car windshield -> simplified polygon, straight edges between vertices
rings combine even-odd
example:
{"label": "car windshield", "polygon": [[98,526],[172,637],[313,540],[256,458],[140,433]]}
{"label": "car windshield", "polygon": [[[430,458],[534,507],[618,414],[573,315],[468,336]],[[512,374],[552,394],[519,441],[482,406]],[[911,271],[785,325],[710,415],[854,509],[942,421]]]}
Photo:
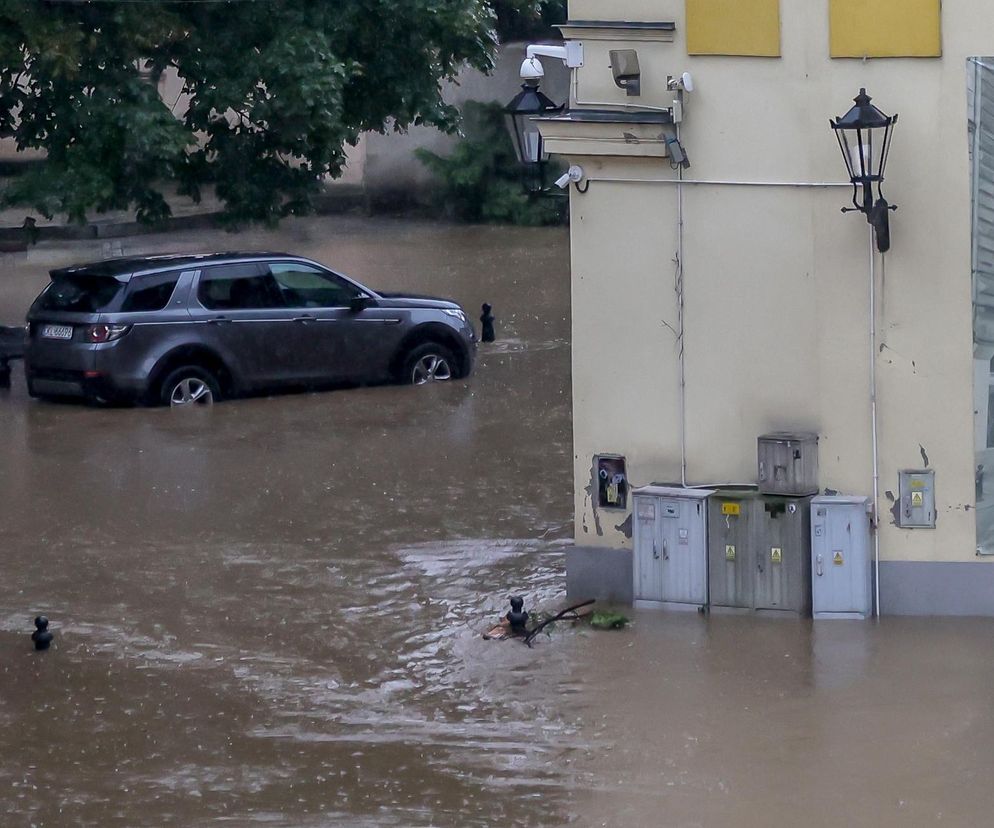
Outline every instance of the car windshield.
{"label": "car windshield", "polygon": [[40,306],[42,310],[92,313],[101,311],[110,305],[123,288],[123,284],[111,277],[79,273],[73,274],[62,274],[55,276],[40,298]]}

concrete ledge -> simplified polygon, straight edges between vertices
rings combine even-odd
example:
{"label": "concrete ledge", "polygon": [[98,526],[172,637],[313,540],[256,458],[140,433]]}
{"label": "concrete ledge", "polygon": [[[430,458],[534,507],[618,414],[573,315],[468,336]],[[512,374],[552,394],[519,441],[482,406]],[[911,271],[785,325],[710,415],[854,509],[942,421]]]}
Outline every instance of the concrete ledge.
{"label": "concrete ledge", "polygon": [[994,616],[994,562],[906,562],[880,561],[880,598],[882,615]]}
{"label": "concrete ledge", "polygon": [[[217,205],[204,205],[202,209],[187,213],[175,215],[155,224],[143,224],[124,214],[96,219],[82,224],[38,224],[31,232],[20,226],[0,226],[0,252],[22,252],[38,241],[73,241],[118,238],[175,231],[207,229],[218,226],[221,213]],[[314,215],[329,215],[365,207],[366,197],[361,188],[347,185],[338,185],[313,198]]]}
{"label": "concrete ledge", "polygon": [[567,597],[582,599],[590,598],[618,605],[631,605],[633,601],[633,552],[629,550],[579,546],[566,549],[566,567]]}

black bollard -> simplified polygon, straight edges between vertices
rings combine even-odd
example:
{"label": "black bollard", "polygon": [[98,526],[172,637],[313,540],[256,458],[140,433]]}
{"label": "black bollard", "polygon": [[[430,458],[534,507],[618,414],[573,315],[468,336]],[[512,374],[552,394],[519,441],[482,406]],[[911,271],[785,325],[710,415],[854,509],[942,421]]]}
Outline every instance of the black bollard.
{"label": "black bollard", "polygon": [[482,308],[483,313],[480,318],[482,324],[481,337],[481,342],[495,342],[495,333],[494,326],[495,318],[492,312],[492,306],[487,303],[483,303]]}
{"label": "black bollard", "polygon": [[41,651],[49,649],[54,637],[53,633],[48,630],[49,620],[44,616],[37,616],[34,621],[36,628],[31,637],[36,650]]}
{"label": "black bollard", "polygon": [[524,599],[519,596],[514,596],[510,598],[511,609],[505,616],[510,625],[512,633],[521,634],[526,632],[526,626],[529,614],[524,608]]}

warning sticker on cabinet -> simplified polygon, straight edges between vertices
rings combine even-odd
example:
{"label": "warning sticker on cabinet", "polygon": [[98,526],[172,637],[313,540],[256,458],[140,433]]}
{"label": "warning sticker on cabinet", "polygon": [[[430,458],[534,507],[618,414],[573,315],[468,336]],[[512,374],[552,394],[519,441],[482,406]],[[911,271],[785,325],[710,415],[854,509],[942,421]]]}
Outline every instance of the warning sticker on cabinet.
{"label": "warning sticker on cabinet", "polygon": [[834,565],[841,566],[844,564],[844,560],[843,555],[841,551],[835,551],[833,558]]}
{"label": "warning sticker on cabinet", "polygon": [[736,558],[736,547],[733,545],[725,545],[725,552],[726,560],[730,561],[734,561]]}
{"label": "warning sticker on cabinet", "polygon": [[773,547],[771,550],[771,562],[775,564],[782,564],[782,548],[777,547]]}
{"label": "warning sticker on cabinet", "polygon": [[923,492],[919,491],[913,491],[911,495],[911,499],[912,507],[924,507],[924,496]]}
{"label": "warning sticker on cabinet", "polygon": [[722,514],[725,515],[739,516],[741,511],[740,503],[726,502],[722,502]]}

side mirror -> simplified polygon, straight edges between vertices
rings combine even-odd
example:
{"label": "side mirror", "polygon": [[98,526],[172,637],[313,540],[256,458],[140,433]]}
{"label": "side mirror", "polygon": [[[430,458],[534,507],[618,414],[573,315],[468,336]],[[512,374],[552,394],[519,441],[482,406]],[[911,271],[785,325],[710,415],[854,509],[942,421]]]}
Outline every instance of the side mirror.
{"label": "side mirror", "polygon": [[361,294],[356,296],[352,297],[349,304],[350,312],[354,313],[358,313],[370,307],[376,306],[376,301],[373,297],[363,294]]}

